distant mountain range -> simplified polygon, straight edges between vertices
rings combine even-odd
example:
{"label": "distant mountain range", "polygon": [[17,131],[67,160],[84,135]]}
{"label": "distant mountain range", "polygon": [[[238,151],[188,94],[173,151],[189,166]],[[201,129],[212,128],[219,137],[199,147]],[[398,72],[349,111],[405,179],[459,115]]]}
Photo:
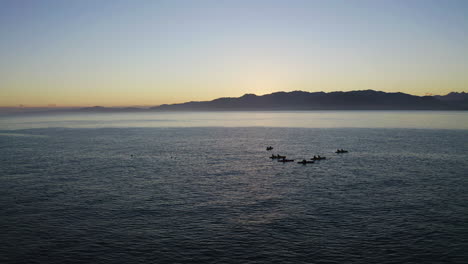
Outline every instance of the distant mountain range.
{"label": "distant mountain range", "polygon": [[252,94],[246,94],[237,98],[219,98],[211,101],[189,102],[178,104],[162,105],[150,108],[151,110],[168,111],[243,111],[249,110],[253,111],[262,110],[468,110],[468,93],[451,93],[444,96],[416,96],[403,93],[389,93],[371,90],[364,90],[360,91],[340,92],[332,92],[328,93],[320,92],[313,92],[315,93],[301,91],[285,92],[280,92],[259,96]]}
{"label": "distant mountain range", "polygon": [[443,96],[438,95],[430,96],[418,96],[401,93],[389,93],[371,90],[362,90],[360,91],[338,92],[306,92],[302,91],[284,92],[279,92],[258,96],[254,94],[246,94],[237,98],[220,98],[210,101],[203,101],[189,102],[177,104],[166,104],[149,108],[137,107],[103,107],[99,106],[80,108],[38,108],[34,109],[28,108],[1,108],[0,112],[9,114],[34,113],[84,112],[88,113],[95,112],[119,112],[164,111],[258,111],[303,110],[468,110],[468,93],[462,92],[461,93],[453,92]]}

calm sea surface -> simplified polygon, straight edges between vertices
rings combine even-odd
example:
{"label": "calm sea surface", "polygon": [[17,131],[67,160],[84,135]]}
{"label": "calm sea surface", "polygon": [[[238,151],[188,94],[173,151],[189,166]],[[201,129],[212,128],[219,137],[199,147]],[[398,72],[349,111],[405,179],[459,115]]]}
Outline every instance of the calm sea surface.
{"label": "calm sea surface", "polygon": [[[468,112],[451,112],[358,111],[354,112],[278,112],[174,113],[123,113],[119,114],[0,116],[0,263],[468,263]],[[313,164],[281,163],[268,158],[272,153],[285,155],[297,161],[319,154],[328,158]],[[337,147],[349,150],[347,154],[334,154]],[[264,147],[272,145],[273,151],[267,152]]]}

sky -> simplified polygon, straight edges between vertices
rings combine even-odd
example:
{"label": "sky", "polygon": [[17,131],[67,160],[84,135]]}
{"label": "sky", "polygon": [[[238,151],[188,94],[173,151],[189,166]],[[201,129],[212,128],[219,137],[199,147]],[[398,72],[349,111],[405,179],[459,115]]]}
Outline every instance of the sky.
{"label": "sky", "polygon": [[140,1],[100,0],[58,1],[46,0],[0,0],[0,106],[146,106],[191,101],[210,100],[220,97],[238,97],[246,93],[265,94],[280,91],[342,91],[371,89],[388,92],[401,92],[418,95],[468,91],[468,1],[460,0],[387,0],[340,0],[315,1],[311,0],[196,0]]}

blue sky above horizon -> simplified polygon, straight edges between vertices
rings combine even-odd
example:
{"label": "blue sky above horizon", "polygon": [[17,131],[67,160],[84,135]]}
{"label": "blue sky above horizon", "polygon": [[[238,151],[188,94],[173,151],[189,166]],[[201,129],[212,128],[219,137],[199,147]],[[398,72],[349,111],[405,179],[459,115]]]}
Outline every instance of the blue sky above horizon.
{"label": "blue sky above horizon", "polygon": [[370,89],[392,92],[398,91],[418,95],[468,91],[468,1],[434,1],[430,0],[398,1],[216,1],[212,0],[188,1],[54,1],[0,1],[0,106],[44,106],[52,104],[59,106],[82,106],[99,105],[112,106],[135,105],[153,105],[194,100],[206,100],[228,96],[240,96],[246,93],[264,94],[279,91],[342,91]]}

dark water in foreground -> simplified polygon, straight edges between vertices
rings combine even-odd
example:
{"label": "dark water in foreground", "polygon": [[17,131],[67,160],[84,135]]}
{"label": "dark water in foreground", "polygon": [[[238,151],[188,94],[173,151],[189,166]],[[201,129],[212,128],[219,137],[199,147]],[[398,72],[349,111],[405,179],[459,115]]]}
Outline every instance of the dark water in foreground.
{"label": "dark water in foreground", "polygon": [[[468,130],[293,128],[147,128],[40,129],[4,131],[0,138],[0,224],[1,228],[0,263],[468,263]],[[274,152],[296,159],[309,158],[317,153],[329,159],[306,166],[294,163],[281,164],[268,158],[267,145],[275,146]],[[339,155],[332,153],[337,147],[349,149],[351,153]]]}

